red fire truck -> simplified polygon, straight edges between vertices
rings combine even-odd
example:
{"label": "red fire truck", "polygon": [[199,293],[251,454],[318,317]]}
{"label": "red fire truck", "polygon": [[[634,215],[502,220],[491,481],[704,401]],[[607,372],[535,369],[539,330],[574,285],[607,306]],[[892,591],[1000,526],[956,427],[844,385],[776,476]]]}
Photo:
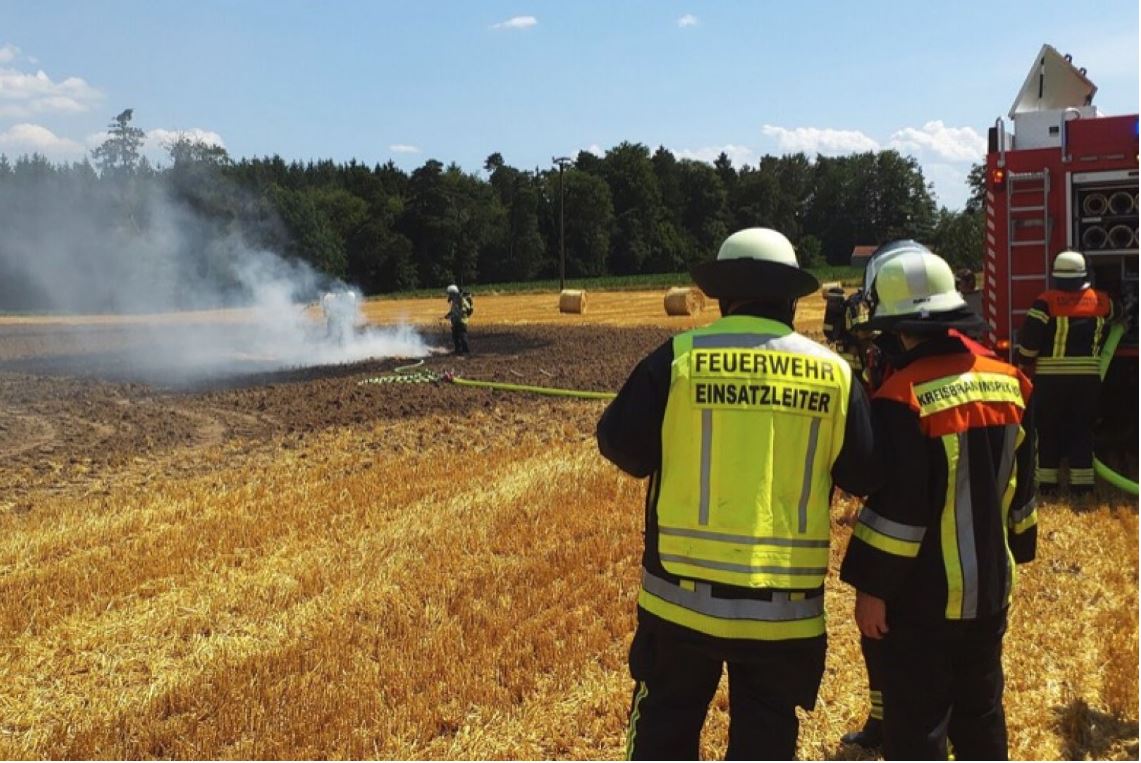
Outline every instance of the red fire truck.
{"label": "red fire truck", "polygon": [[1138,115],[1104,116],[1092,102],[1097,88],[1080,68],[1049,45],[1043,45],[1008,115],[1014,124],[1009,132],[1001,116],[989,131],[985,217],[985,257],[982,306],[990,345],[1009,357],[1017,342],[1017,333],[1036,295],[1047,289],[1053,256],[1066,248],[1083,252],[1093,272],[1094,286],[1107,292],[1131,310],[1131,327],[1121,342],[1103,386],[1102,413],[1129,424],[1119,438],[1129,442],[1135,469],[1137,446],[1138,396],[1138,339],[1137,318],[1138,272]]}

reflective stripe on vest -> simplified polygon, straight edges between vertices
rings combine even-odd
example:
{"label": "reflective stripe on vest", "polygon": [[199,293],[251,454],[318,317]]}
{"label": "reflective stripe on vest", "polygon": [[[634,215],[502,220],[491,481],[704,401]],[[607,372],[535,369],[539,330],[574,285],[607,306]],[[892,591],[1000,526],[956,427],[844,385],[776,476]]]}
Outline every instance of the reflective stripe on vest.
{"label": "reflective stripe on vest", "polygon": [[1100,375],[1099,358],[1094,356],[1082,357],[1077,356],[1063,357],[1049,357],[1043,356],[1038,358],[1036,369],[1036,373],[1043,375]]}
{"label": "reflective stripe on vest", "polygon": [[1055,358],[1065,357],[1065,352],[1069,328],[1069,318],[1064,316],[1055,317],[1055,328],[1054,341],[1051,356]]}
{"label": "reflective stripe on vest", "polygon": [[948,593],[945,615],[948,619],[973,619],[977,616],[979,571],[975,539],[973,509],[970,490],[970,456],[966,432],[942,436],[948,466],[947,491],[941,521],[942,550],[947,579]]}
{"label": "reflective stripe on vest", "polygon": [[1002,490],[1001,507],[1003,536],[1006,553],[1006,570],[1004,580],[1004,599],[1009,607],[1016,576],[1016,563],[1009,541],[1011,527],[1012,505],[1017,486],[1016,457],[1018,448],[1025,438],[1025,432],[1019,424],[1010,424],[1005,427],[1003,441],[1003,448],[1000,460],[997,485]]}
{"label": "reflective stripe on vest", "polygon": [[685,581],[681,586],[643,570],[643,583],[638,602],[642,608],[663,619],[715,637],[763,640],[779,640],[820,636],[825,632],[824,613],[824,597],[820,595],[809,598],[797,598],[798,594],[774,591],[772,601],[713,597],[710,583],[698,581]]}
{"label": "reflective stripe on vest", "polygon": [[662,431],[662,475],[656,507],[659,528],[658,549],[665,570],[680,577],[749,588],[813,589],[822,585],[828,562],[830,469],[842,446],[851,379],[850,367],[835,354],[777,322],[748,316],[728,316],[705,328],[675,336],[670,390]]}
{"label": "reflective stripe on vest", "polygon": [[907,558],[914,558],[918,555],[922,541],[926,533],[926,526],[907,525],[881,516],[865,504],[859,512],[857,525],[854,529],[854,535],[870,545],[884,552]]}

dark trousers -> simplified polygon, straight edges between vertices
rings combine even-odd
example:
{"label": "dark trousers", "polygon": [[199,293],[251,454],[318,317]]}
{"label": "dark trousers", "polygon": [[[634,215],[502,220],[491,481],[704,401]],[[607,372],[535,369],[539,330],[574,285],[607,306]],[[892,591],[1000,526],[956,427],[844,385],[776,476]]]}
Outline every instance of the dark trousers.
{"label": "dark trousers", "polygon": [[455,354],[466,354],[470,353],[467,336],[467,325],[461,322],[452,322],[452,336],[454,347]]}
{"label": "dark trousers", "polygon": [[871,707],[869,717],[878,720],[883,720],[883,693],[882,640],[872,639],[861,636],[860,644],[867,672]]}
{"label": "dark trousers", "polygon": [[1079,491],[1093,489],[1093,426],[1097,412],[1101,381],[1096,375],[1060,375],[1040,374],[1035,377],[1034,409],[1038,452],[1037,473],[1039,485],[1048,489],[1058,484],[1058,471],[1062,457],[1068,457],[1070,473],[1070,488]]}
{"label": "dark trousers", "polygon": [[885,759],[893,760],[947,760],[949,738],[957,760],[1006,760],[1008,755],[1005,717],[1002,702],[1004,680],[1001,662],[1002,642],[1006,627],[1006,611],[997,615],[973,621],[948,621],[922,626],[889,621],[890,630],[882,642]]}
{"label": "dark trousers", "polygon": [[[630,668],[635,684],[627,735],[627,760],[698,760],[700,732],[721,677],[725,661],[701,646],[639,624],[630,650]],[[791,759],[795,756],[799,725],[795,710],[797,704],[812,708],[821,679],[826,645],[823,639],[814,639],[812,644],[794,654],[765,643],[758,644],[756,659],[728,660],[730,718],[727,760],[768,760]]]}

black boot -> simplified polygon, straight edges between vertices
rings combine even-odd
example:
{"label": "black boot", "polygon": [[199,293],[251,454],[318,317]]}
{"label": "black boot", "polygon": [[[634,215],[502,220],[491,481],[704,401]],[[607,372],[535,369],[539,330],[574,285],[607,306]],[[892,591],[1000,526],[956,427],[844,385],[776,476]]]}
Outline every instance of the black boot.
{"label": "black boot", "polygon": [[861,730],[850,732],[841,737],[841,742],[845,744],[854,744],[866,749],[873,750],[881,747],[883,741],[882,720],[869,717]]}

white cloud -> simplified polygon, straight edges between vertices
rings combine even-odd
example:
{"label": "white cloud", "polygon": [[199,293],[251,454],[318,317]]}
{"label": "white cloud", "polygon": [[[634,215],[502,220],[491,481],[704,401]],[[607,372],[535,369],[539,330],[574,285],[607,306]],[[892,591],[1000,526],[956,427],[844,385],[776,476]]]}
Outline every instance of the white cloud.
{"label": "white cloud", "polygon": [[[180,138],[185,138],[191,141],[225,148],[224,142],[219,133],[201,128],[174,130],[162,128],[156,128],[145,131],[140,151],[152,164],[171,165],[169,146]],[[86,136],[84,144],[88,150],[100,147],[110,136],[106,130]]]}
{"label": "white cloud", "polygon": [[[183,130],[169,130],[161,128],[156,128],[146,132],[142,151],[148,155],[159,154],[166,155],[170,145],[183,138],[193,142],[225,148],[225,144],[218,133],[200,128],[194,128]],[[100,142],[105,138],[107,134],[102,134]]]}
{"label": "white cloud", "polygon": [[768,137],[776,139],[778,147],[782,152],[789,153],[803,152],[807,154],[841,155],[845,154],[879,150],[879,143],[862,132],[855,130],[839,130],[831,128],[799,127],[787,128],[765,124],[762,128],[762,133]]}
{"label": "white cloud", "polygon": [[8,63],[14,60],[20,56],[21,50],[20,48],[9,43],[7,43],[0,47],[0,63]]}
{"label": "white cloud", "polygon": [[967,183],[967,177],[970,167],[969,163],[962,163],[924,162],[922,166],[925,179],[934,185],[936,199],[938,203],[952,209],[959,209],[964,206],[970,194]]}
{"label": "white cloud", "polygon": [[721,153],[725,153],[732,161],[735,168],[752,163],[755,159],[755,152],[749,147],[732,144],[727,144],[722,146],[712,146],[693,149],[685,149],[675,152],[678,158],[695,160],[709,163],[713,163]]}
{"label": "white cloud", "polygon": [[58,136],[50,130],[40,125],[27,123],[22,123],[14,125],[0,133],[0,152],[10,156],[39,153],[54,161],[80,159],[85,153],[84,146],[73,140]]}
{"label": "white cloud", "polygon": [[696,16],[688,13],[677,19],[677,27],[684,28],[696,26],[699,22]]}
{"label": "white cloud", "polygon": [[582,149],[581,150],[599,157],[604,157],[606,152],[600,145],[596,143],[592,143],[591,145]]}
{"label": "white cloud", "polygon": [[32,74],[9,68],[0,68],[0,118],[25,118],[44,113],[73,113],[86,111],[95,103],[103,99],[103,94],[80,77],[69,77],[56,83],[42,69]]}
{"label": "white cloud", "polygon": [[491,29],[525,29],[533,27],[537,25],[538,21],[536,17],[527,15],[529,16],[516,16],[501,22],[492,25]]}
{"label": "white cloud", "polygon": [[394,153],[405,154],[416,154],[421,152],[420,148],[414,145],[404,144],[391,144],[388,149]]}
{"label": "white cloud", "polygon": [[889,146],[902,152],[920,155],[928,154],[945,161],[976,162],[982,159],[986,151],[986,141],[973,127],[947,127],[940,119],[924,123],[922,128],[905,127],[892,134]]}
{"label": "white cloud", "polygon": [[938,201],[950,208],[961,208],[968,195],[966,180],[971,164],[983,160],[986,148],[985,138],[972,127],[949,127],[939,120],[930,120],[921,127],[904,127],[893,131],[887,142],[882,144],[876,139],[860,131],[810,127],[787,128],[770,125],[763,125],[761,133],[776,141],[779,151],[790,153],[802,151],[808,154],[839,155],[887,149],[893,149],[918,160],[927,180],[934,185]]}

